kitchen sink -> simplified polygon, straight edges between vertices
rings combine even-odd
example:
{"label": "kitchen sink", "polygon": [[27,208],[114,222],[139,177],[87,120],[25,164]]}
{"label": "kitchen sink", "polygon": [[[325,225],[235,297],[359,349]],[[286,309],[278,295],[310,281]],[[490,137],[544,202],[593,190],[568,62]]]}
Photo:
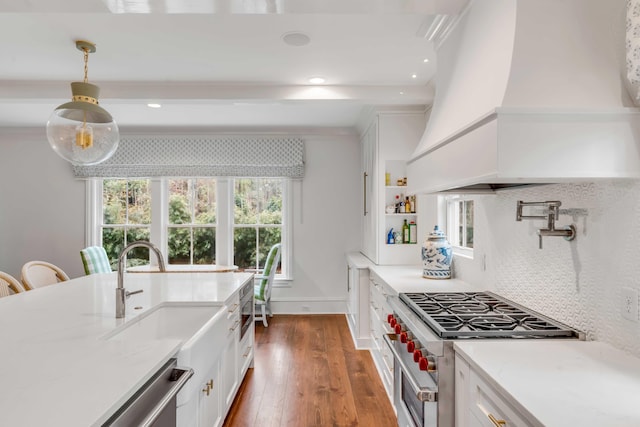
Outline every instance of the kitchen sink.
{"label": "kitchen sink", "polygon": [[220,321],[225,321],[227,312],[226,306],[220,303],[163,303],[128,321],[102,338],[112,341],[143,341],[165,339],[172,339],[184,341],[176,356],[178,366],[192,368],[194,372],[194,376],[183,388],[177,397],[177,406],[181,405],[194,396],[211,364],[222,352],[224,348],[227,329],[220,325]]}
{"label": "kitchen sink", "polygon": [[215,315],[223,307],[219,304],[162,304],[132,319],[105,336],[109,340],[132,340],[139,341],[161,339],[177,339],[187,341],[196,335]]}

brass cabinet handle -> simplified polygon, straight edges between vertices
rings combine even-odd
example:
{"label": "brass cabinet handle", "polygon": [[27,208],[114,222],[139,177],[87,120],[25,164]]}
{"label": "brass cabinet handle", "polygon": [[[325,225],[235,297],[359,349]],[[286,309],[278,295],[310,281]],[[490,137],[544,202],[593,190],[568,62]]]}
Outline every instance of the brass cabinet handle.
{"label": "brass cabinet handle", "polygon": [[248,350],[243,354],[243,357],[248,357],[248,356],[251,352],[252,346],[250,346],[246,349]]}
{"label": "brass cabinet handle", "polygon": [[231,331],[235,331],[238,326],[240,325],[240,321],[236,320],[231,328],[228,329]]}
{"label": "brass cabinet handle", "polygon": [[229,313],[233,313],[239,306],[239,304],[235,303],[234,304],[228,311]]}
{"label": "brass cabinet handle", "polygon": [[506,421],[504,420],[499,420],[495,418],[496,417],[491,414],[487,414],[488,417],[494,425],[496,427],[501,427],[506,425]]}
{"label": "brass cabinet handle", "polygon": [[205,392],[208,397],[210,394],[210,392],[213,388],[213,379],[211,379],[206,383],[206,386],[202,391],[204,394]]}

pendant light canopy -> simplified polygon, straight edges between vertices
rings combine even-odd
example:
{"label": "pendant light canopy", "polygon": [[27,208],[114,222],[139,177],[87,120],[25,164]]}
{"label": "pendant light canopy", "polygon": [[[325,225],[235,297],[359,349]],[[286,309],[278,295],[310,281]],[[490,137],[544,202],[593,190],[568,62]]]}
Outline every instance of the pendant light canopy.
{"label": "pendant light canopy", "polygon": [[105,161],[115,153],[119,142],[119,129],[109,112],[98,105],[99,87],[88,82],[88,55],[96,50],[95,45],[86,41],[76,41],[76,47],[84,53],[84,82],[71,82],[72,100],[57,107],[51,115],[47,123],[46,130],[48,141],[56,153],[66,160],[76,165],[93,165]]}

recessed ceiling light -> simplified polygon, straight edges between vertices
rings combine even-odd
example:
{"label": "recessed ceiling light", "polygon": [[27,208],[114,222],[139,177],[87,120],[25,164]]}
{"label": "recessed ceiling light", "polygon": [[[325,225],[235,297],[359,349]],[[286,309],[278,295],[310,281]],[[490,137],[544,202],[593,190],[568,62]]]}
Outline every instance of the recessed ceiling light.
{"label": "recessed ceiling light", "polygon": [[284,43],[290,46],[304,46],[309,44],[311,40],[309,36],[301,32],[289,32],[282,35],[282,39]]}
{"label": "recessed ceiling light", "polygon": [[404,92],[402,91],[398,93],[401,95],[404,95]]}
{"label": "recessed ceiling light", "polygon": [[147,106],[151,108],[161,108],[161,104],[155,103],[148,103]]}
{"label": "recessed ceiling light", "polygon": [[424,63],[428,63],[429,61],[428,57],[427,59],[426,57],[423,61]]}
{"label": "recessed ceiling light", "polygon": [[418,77],[417,76],[416,74],[412,74],[412,76],[410,76],[414,79]]}
{"label": "recessed ceiling light", "polygon": [[321,84],[325,82],[326,80],[325,78],[316,76],[317,77],[312,77],[308,79],[308,82],[312,84]]}

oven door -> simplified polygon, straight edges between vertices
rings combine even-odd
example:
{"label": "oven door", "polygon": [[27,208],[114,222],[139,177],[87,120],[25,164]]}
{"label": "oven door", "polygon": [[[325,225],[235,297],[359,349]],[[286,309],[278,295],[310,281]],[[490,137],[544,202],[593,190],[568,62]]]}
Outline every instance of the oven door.
{"label": "oven door", "polygon": [[254,288],[252,282],[243,287],[240,291],[239,295],[240,297],[240,309],[241,319],[240,340],[242,340],[249,329],[251,325],[254,321]]}
{"label": "oven door", "polygon": [[413,360],[412,354],[407,351],[394,334],[385,334],[384,339],[394,355],[394,403],[397,413],[399,427],[421,427],[437,425],[438,403],[437,399],[438,393],[437,384],[428,372],[420,371],[417,365]]}

